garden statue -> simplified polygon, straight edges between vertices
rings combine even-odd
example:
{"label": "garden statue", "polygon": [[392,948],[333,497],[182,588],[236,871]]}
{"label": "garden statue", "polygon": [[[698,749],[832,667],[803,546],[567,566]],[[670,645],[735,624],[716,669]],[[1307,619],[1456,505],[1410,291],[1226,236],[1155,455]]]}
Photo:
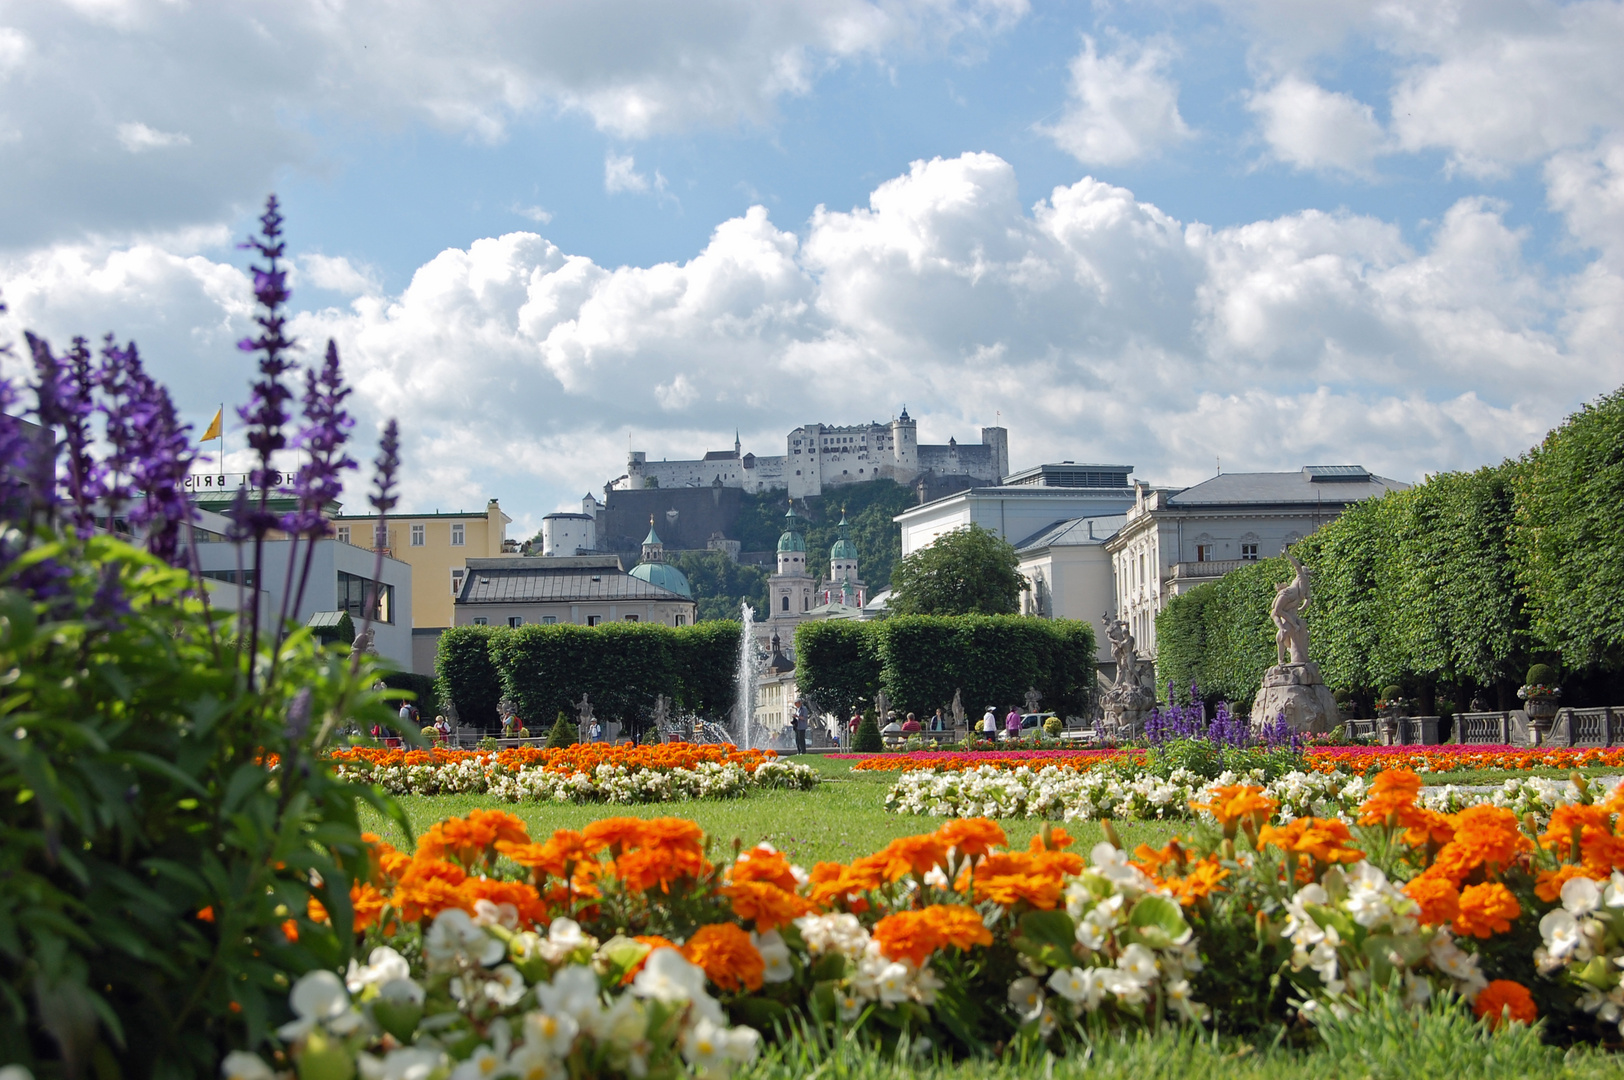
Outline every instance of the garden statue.
{"label": "garden statue", "polygon": [[961,688],[956,688],[950,707],[950,713],[955,730],[962,728],[966,720],[966,713],[962,704],[961,693]]}
{"label": "garden statue", "polygon": [[1328,733],[1338,722],[1340,714],[1333,694],[1324,681],[1318,666],[1308,659],[1309,639],[1302,613],[1311,599],[1308,574],[1300,562],[1288,553],[1286,557],[1295,572],[1291,579],[1276,585],[1276,595],[1271,605],[1270,616],[1276,626],[1277,664],[1264,673],[1261,686],[1254,700],[1251,719],[1254,729],[1273,724],[1282,716],[1297,732]]}
{"label": "garden statue", "polygon": [[875,699],[876,721],[879,726],[883,727],[887,721],[889,706],[889,700],[883,689],[877,692]]}
{"label": "garden statue", "polygon": [[[1126,621],[1103,615],[1102,622],[1112,649],[1116,678],[1100,699],[1104,725],[1113,734],[1123,737],[1133,737],[1140,733],[1145,717],[1155,705],[1154,670],[1150,664],[1141,664],[1137,656],[1135,640]],[[1035,701],[1028,711],[1036,711]]]}
{"label": "garden statue", "polygon": [[1026,712],[1030,714],[1038,712],[1040,702],[1043,695],[1034,687],[1028,690],[1024,697]]}
{"label": "garden statue", "polygon": [[1292,580],[1276,585],[1277,595],[1271,607],[1271,617],[1276,625],[1277,663],[1283,665],[1287,663],[1298,664],[1307,662],[1308,639],[1306,626],[1301,616],[1310,599],[1309,584],[1303,567],[1289,552],[1286,557],[1296,571]]}
{"label": "garden statue", "polygon": [[352,643],[352,653],[365,654],[377,654],[375,643],[375,630],[370,626],[366,626],[357,634]]}
{"label": "garden statue", "polygon": [[652,718],[655,730],[658,734],[661,742],[674,741],[671,737],[669,714],[669,702],[665,695],[661,694],[656,696],[652,712]]}
{"label": "garden statue", "polygon": [[587,695],[584,691],[582,699],[574,705],[578,714],[578,730],[584,732],[593,717],[593,708]]}

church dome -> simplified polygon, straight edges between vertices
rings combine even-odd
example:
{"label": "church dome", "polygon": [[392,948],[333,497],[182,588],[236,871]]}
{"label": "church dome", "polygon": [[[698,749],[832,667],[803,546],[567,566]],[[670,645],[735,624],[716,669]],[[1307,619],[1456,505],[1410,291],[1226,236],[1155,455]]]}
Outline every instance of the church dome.
{"label": "church dome", "polygon": [[838,538],[832,547],[830,553],[830,561],[857,560],[858,556],[857,550],[849,537],[849,527],[843,514],[842,518],[838,526]]}
{"label": "church dome", "polygon": [[780,554],[793,552],[806,553],[807,547],[804,538],[796,532],[794,528],[797,517],[792,505],[785,515],[786,527],[779,539],[777,549]]}
{"label": "church dome", "polygon": [[663,562],[642,562],[629,571],[629,576],[678,594],[692,600],[691,588],[684,574],[674,566]]}

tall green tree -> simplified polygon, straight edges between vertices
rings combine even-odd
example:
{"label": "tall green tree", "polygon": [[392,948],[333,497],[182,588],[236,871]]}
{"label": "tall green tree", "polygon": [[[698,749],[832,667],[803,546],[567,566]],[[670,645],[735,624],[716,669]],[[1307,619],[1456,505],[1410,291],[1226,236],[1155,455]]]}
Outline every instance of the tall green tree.
{"label": "tall green tree", "polygon": [[1609,669],[1624,667],[1624,501],[1624,392],[1623,388],[1582,408],[1523,458],[1515,482],[1515,526],[1511,537],[1518,559],[1517,581],[1527,596],[1533,632],[1572,669],[1594,665]]}
{"label": "tall green tree", "polygon": [[1018,555],[1011,544],[979,525],[973,524],[938,538],[934,543],[901,559],[892,574],[889,608],[894,615],[989,615],[1018,613],[1021,593],[1030,586],[1018,569]]}

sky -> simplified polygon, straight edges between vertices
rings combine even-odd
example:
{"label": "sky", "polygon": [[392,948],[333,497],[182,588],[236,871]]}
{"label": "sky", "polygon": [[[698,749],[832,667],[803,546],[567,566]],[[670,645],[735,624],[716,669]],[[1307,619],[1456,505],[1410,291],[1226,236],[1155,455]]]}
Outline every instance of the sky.
{"label": "sky", "polygon": [[229,409],[245,400],[251,360],[234,347],[254,312],[242,240],[272,191],[287,213],[297,334],[311,363],[333,338],[354,386],[361,459],[387,416],[401,421],[406,511],[474,510],[499,497],[519,537],[624,472],[627,450],[680,459],[731,446],[777,455],[795,426],[885,421],[907,406],[924,442],[977,441],[981,425],[1007,426],[1012,468],[1063,460],[1130,464],[1150,484],[1186,484],[1227,472],[1353,462],[1402,481],[1517,456],[1578,407],[1624,380],[1624,3],[1112,0],[752,0],[354,1],[0,0],[0,299],[0,341],[19,342],[25,327],[63,346],[75,334],[132,339],[198,432],[225,402],[227,469],[246,466],[245,440]]}

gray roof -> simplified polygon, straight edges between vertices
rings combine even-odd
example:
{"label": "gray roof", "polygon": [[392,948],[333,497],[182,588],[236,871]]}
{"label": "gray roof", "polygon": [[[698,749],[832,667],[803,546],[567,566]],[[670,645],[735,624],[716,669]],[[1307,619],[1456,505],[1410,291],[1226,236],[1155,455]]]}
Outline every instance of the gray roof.
{"label": "gray roof", "polygon": [[1210,505],[1280,504],[1308,505],[1330,503],[1343,504],[1384,495],[1389,491],[1407,490],[1411,485],[1369,473],[1359,466],[1313,466],[1290,472],[1246,473],[1223,474],[1183,490],[1168,499],[1168,505],[1177,508]]}
{"label": "gray roof", "polygon": [[1126,515],[1118,514],[1075,518],[1055,522],[1014,545],[1017,550],[1023,552],[1055,546],[1078,546],[1101,545],[1115,535],[1125,523]]}
{"label": "gray roof", "polygon": [[621,570],[618,557],[471,559],[457,604],[622,601],[691,602],[688,598],[635,577]]}

